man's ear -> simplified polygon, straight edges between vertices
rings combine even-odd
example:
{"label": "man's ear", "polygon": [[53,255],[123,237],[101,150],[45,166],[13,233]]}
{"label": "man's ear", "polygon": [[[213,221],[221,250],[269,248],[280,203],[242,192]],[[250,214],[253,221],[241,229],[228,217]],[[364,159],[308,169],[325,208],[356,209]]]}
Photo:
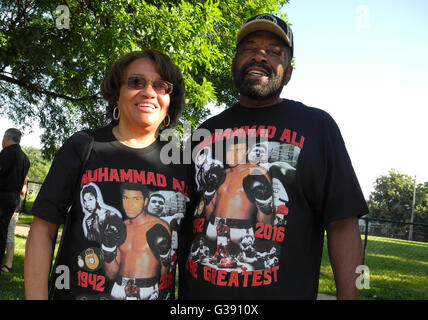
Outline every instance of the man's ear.
{"label": "man's ear", "polygon": [[286,70],[285,77],[285,81],[284,86],[287,85],[291,78],[292,72],[293,72],[293,68],[291,64],[290,62]]}
{"label": "man's ear", "polygon": [[235,55],[232,60],[231,67],[232,75],[234,75],[234,71],[236,60],[236,55]]}

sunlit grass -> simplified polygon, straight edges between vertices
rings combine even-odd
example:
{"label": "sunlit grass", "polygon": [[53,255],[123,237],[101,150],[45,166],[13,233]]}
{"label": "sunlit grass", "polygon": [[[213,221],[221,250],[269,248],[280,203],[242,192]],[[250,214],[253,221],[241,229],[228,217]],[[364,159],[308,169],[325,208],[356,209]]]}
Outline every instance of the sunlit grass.
{"label": "sunlit grass", "polygon": [[23,224],[31,225],[32,219],[33,221],[33,216],[29,214],[24,213],[20,213],[18,217],[18,221],[16,222]]}
{"label": "sunlit grass", "polygon": [[[369,236],[368,239],[365,264],[369,269],[369,289],[360,289],[360,299],[428,299],[428,243],[407,241],[403,240]],[[321,274],[319,285],[319,292],[330,294],[335,294],[335,289],[332,271],[325,244],[323,255],[321,270]]]}
{"label": "sunlit grass", "polygon": [[25,299],[24,286],[24,277],[23,279],[24,266],[25,246],[26,238],[17,236],[15,238],[15,254],[13,264],[13,269],[14,269],[12,273],[6,273],[2,272],[0,279],[0,300],[21,300]]}

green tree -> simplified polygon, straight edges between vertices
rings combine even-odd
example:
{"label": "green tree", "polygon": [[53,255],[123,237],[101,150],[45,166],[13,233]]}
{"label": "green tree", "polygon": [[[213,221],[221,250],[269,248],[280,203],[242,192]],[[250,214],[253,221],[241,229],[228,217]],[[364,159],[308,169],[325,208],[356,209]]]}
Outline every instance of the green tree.
{"label": "green tree", "polygon": [[[416,194],[416,198],[414,218],[414,222],[428,224],[428,182],[423,182],[425,183],[417,185]],[[414,240],[424,241],[428,241],[428,225],[415,225],[413,229],[414,236]]]}
{"label": "green tree", "polygon": [[44,158],[43,157],[41,150],[30,146],[22,146],[23,151],[28,157],[30,161],[31,165],[28,174],[29,180],[37,182],[43,182],[50,168],[52,161]]}
{"label": "green tree", "polygon": [[[414,177],[405,174],[404,175],[393,169],[386,175],[382,175],[376,179],[374,191],[370,195],[369,199],[370,215],[372,217],[396,220],[410,222],[414,188]],[[414,222],[428,223],[428,182],[416,184]],[[406,233],[408,232],[408,226],[402,225],[394,225],[395,231],[400,229]],[[427,231],[425,226],[425,233]]]}
{"label": "green tree", "polygon": [[[230,67],[234,49],[235,36],[243,21],[257,13],[270,12],[287,18],[279,11],[288,0],[209,0],[205,1],[185,0],[166,1],[162,0],[109,0],[2,0],[0,4],[0,97],[3,102],[0,107],[0,111],[21,127],[31,127],[37,118],[43,130],[42,141],[44,154],[51,156],[71,133],[84,127],[98,127],[105,124],[105,104],[100,96],[99,87],[108,66],[120,56],[132,50],[157,49],[167,53],[183,72],[186,85],[186,106],[181,120],[191,121],[193,128],[209,114],[207,103],[231,105],[237,98],[230,74]],[[179,124],[178,131],[183,130]]]}

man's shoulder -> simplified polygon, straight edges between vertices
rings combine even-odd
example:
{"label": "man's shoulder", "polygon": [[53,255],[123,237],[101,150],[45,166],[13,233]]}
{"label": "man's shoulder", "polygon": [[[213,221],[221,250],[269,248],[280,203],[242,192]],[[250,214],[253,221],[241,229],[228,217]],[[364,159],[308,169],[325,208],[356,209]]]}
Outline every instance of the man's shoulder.
{"label": "man's shoulder", "polygon": [[283,99],[283,104],[291,110],[297,112],[299,112],[306,115],[310,115],[318,117],[324,117],[329,116],[328,112],[320,108],[316,107],[309,106],[299,101],[297,101],[289,99]]}
{"label": "man's shoulder", "polygon": [[2,154],[6,154],[9,153],[10,155],[14,157],[18,157],[18,159],[23,159],[24,161],[29,163],[29,159],[25,152],[22,149],[20,144],[16,143],[4,148],[2,151],[5,152]]}
{"label": "man's shoulder", "polygon": [[198,127],[198,129],[207,128],[216,127],[216,124],[222,121],[222,120],[225,116],[225,112],[226,114],[229,110],[228,108],[220,113],[211,117],[210,117],[202,122]]}
{"label": "man's shoulder", "polygon": [[[294,118],[300,119],[305,122],[309,122],[316,121],[314,122],[327,121],[328,122],[332,120],[334,121],[331,115],[325,110],[320,108],[307,105],[302,102],[289,99],[281,99],[283,100],[264,115],[269,118],[275,117],[273,118],[281,119],[285,116],[291,116]],[[236,104],[207,119],[199,125],[198,129],[210,129],[222,127],[226,119],[227,120],[236,117],[236,112],[239,111],[239,104]]]}
{"label": "man's shoulder", "polygon": [[213,128],[217,127],[218,124],[220,124],[232,114],[236,111],[236,106],[237,108],[238,103],[236,103],[231,106],[226,108],[222,111],[221,112],[206,119],[200,124],[198,128]]}
{"label": "man's shoulder", "polygon": [[16,152],[17,149],[20,148],[19,144],[13,144],[5,147],[1,150],[1,154],[13,153]]}
{"label": "man's shoulder", "polygon": [[328,111],[324,109],[317,107],[308,106],[301,102],[297,101],[289,100],[285,100],[284,103],[288,106],[287,110],[292,117],[298,121],[303,124],[309,124],[314,128],[318,126],[326,127],[337,126],[335,121]]}

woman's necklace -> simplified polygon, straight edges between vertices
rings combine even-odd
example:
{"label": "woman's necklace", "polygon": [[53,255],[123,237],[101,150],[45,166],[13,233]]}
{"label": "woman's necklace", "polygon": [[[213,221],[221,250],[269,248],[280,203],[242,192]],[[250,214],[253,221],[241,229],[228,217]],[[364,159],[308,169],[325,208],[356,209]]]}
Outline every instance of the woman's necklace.
{"label": "woman's necklace", "polygon": [[120,133],[118,127],[116,127],[112,130],[114,130],[114,134],[118,141],[123,144],[130,147],[134,147],[135,148],[132,143],[128,142]]}
{"label": "woman's necklace", "polygon": [[125,139],[121,134],[118,127],[114,127],[113,130],[114,135],[119,142],[129,147],[134,148],[142,148],[148,146],[144,143],[140,143],[135,140],[130,141]]}

